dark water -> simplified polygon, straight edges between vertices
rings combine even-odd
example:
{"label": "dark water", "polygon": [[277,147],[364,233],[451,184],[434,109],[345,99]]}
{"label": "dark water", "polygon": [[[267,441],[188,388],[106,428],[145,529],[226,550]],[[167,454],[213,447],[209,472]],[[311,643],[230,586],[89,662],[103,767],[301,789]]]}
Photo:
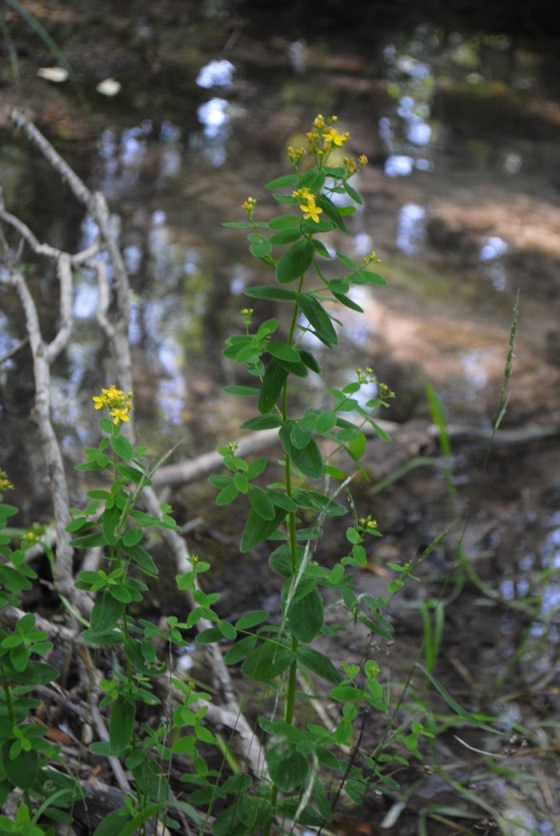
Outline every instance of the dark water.
{"label": "dark water", "polygon": [[[220,392],[238,373],[221,357],[222,340],[239,327],[244,286],[265,280],[261,266],[247,254],[243,233],[222,228],[223,221],[242,219],[241,203],[250,193],[265,216],[273,210],[262,184],[288,170],[285,149],[306,131],[316,113],[337,114],[343,129],[351,131],[351,152],[371,159],[356,185],[364,197],[364,208],[354,219],[343,249],[358,257],[377,250],[389,285],[359,299],[367,315],[345,321],[336,357],[325,364],[330,381],[342,384],[357,366],[372,365],[398,395],[391,417],[400,421],[430,417],[417,366],[437,388],[450,422],[488,428],[497,410],[514,307],[519,293],[520,315],[507,425],[554,424],[560,413],[558,334],[560,303],[560,91],[547,43],[520,40],[496,31],[475,34],[420,21],[411,31],[321,26],[317,34],[304,18],[282,26],[266,4],[236,6],[207,2],[194,13],[188,4],[159,4],[157,10],[143,9],[131,20],[113,7],[98,19],[87,3],[85,12],[96,36],[85,38],[76,15],[50,20],[92,110],[83,110],[69,82],[58,85],[36,76],[37,67],[58,63],[18,24],[22,81],[18,94],[3,67],[4,99],[28,105],[44,130],[92,189],[102,189],[119,218],[122,244],[134,294],[130,338],[133,349],[137,432],[159,454],[180,440],[176,458],[193,456],[236,437],[242,406]],[[472,552],[486,562],[489,549],[497,562],[487,576],[503,597],[513,601],[537,590],[543,597],[543,620],[530,664],[536,678],[552,660],[542,649],[542,637],[557,642],[560,490],[557,446],[505,453],[480,481],[481,458],[459,457],[459,469],[473,517]],[[75,287],[76,338],[54,372],[53,411],[69,466],[97,433],[90,397],[113,380],[111,359],[93,318],[98,298],[92,275],[84,274]],[[0,172],[7,208],[30,224],[40,239],[73,250],[85,247],[96,233],[91,221],[22,138],[3,127]],[[30,413],[34,395],[28,358],[21,352],[0,366],[2,404],[0,465],[16,484],[22,524],[49,519],[49,491]],[[416,538],[421,517],[428,537],[437,534],[438,516],[425,502],[431,488],[420,479],[394,491],[384,513],[388,547],[403,548],[403,531]],[[47,336],[55,328],[57,313],[51,270],[28,256],[31,289],[40,298]],[[13,296],[0,288],[0,356],[22,337],[22,320]],[[558,813],[528,802],[517,812],[531,832],[552,833],[546,822]],[[109,76],[122,86],[113,97],[104,96],[95,88]],[[516,804],[507,781],[501,787],[504,810]]]}

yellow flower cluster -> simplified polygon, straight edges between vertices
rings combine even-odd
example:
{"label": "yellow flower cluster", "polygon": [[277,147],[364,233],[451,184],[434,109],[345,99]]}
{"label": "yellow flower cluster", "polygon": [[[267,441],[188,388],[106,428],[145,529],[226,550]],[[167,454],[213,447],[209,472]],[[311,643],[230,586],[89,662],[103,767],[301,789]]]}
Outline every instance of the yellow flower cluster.
{"label": "yellow flower cluster", "polygon": [[302,147],[296,149],[292,146],[288,146],[288,158],[292,164],[297,164],[302,157],[307,153],[306,149]]}
{"label": "yellow flower cluster", "polygon": [[22,543],[26,549],[40,541],[40,535],[37,531],[29,530],[22,535]]}
{"label": "yellow flower cluster", "polygon": [[369,162],[367,156],[362,154],[357,160],[353,157],[344,157],[343,161],[347,178],[349,178],[356,173]]}
{"label": "yellow flower cluster", "polygon": [[257,202],[255,198],[249,196],[244,202],[241,207],[245,210],[250,217],[252,217],[255,207]]}
{"label": "yellow flower cluster", "polygon": [[310,219],[317,223],[319,222],[319,216],[324,210],[318,206],[317,206],[315,197],[308,188],[303,188],[297,190],[292,193],[292,197],[299,201],[299,208],[303,213],[305,221],[306,220]]}
{"label": "yellow flower cluster", "polygon": [[6,490],[13,489],[13,485],[8,478],[6,472],[0,469],[0,490]]}
{"label": "yellow flower cluster", "polygon": [[359,523],[361,530],[365,533],[374,531],[377,529],[378,525],[377,521],[373,519],[371,515],[366,516],[368,517],[360,517]]}
{"label": "yellow flower cluster", "polygon": [[331,116],[327,121],[322,115],[318,115],[313,122],[313,130],[306,134],[312,152],[319,158],[328,156],[333,149],[337,147],[341,147],[348,139],[350,135],[348,132],[340,134],[333,125],[339,119],[335,116]]}
{"label": "yellow flower cluster", "polygon": [[356,369],[357,381],[360,385],[363,385],[370,382],[376,382],[376,377],[374,373],[372,368],[368,367],[364,370],[358,368]]}
{"label": "yellow flower cluster", "polygon": [[377,255],[375,251],[374,251],[368,255],[362,258],[362,263],[364,267],[368,266],[369,264],[376,263],[381,263],[381,259]]}
{"label": "yellow flower cluster", "polygon": [[250,308],[244,308],[240,310],[244,322],[247,327],[251,325],[252,317],[254,313],[254,309]]}
{"label": "yellow flower cluster", "polygon": [[101,396],[94,396],[93,398],[95,409],[107,408],[115,426],[120,423],[129,421],[129,414],[132,408],[132,392],[126,393],[112,385],[107,389],[101,389]]}

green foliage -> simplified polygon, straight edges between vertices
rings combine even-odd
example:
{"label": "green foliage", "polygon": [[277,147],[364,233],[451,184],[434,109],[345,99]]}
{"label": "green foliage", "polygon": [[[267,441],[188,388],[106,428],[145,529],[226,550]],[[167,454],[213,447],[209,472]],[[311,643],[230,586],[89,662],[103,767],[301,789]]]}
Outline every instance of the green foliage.
{"label": "green foliage", "polygon": [[[249,220],[225,225],[246,230],[250,252],[273,277],[273,283],[247,289],[249,298],[271,300],[285,308],[282,317],[267,319],[253,329],[253,310],[243,309],[244,332],[228,337],[223,354],[253,378],[255,386],[232,384],[225,391],[255,401],[255,413],[241,428],[256,431],[277,429],[283,461],[242,458],[233,443],[218,447],[226,472],[209,477],[219,506],[243,502],[245,524],[240,543],[240,553],[269,548],[268,565],[281,587],[279,613],[256,609],[232,621],[215,610],[220,595],[202,589],[198,580],[211,566],[194,555],[190,570],[176,578],[177,588],[188,594],[192,606],[184,621],[170,616],[157,625],[137,617],[159,569],[149,551],[151,530],[180,531],[166,503],[155,517],[141,508],[142,493],[153,477],[142,447],[134,447],[121,430],[128,421],[133,396],[110,386],[92,400],[109,414],[99,420],[99,446],[87,449],[79,471],[105,477],[106,486],[90,489],[84,509],[74,509],[67,529],[77,552],[97,547],[103,556],[98,568],[81,571],[75,586],[93,597],[93,607],[80,639],[112,656],[112,665],[99,684],[101,710],[108,715],[108,739],[89,744],[92,755],[119,759],[134,779],[123,807],[108,814],[95,831],[96,836],[143,832],[148,820],[176,830],[175,810],[214,836],[291,831],[297,825],[320,828],[332,822],[341,793],[358,805],[372,788],[392,792],[398,787],[388,768],[405,765],[409,757],[421,758],[420,740],[432,734],[417,720],[388,733],[376,752],[367,753],[360,745],[363,712],[378,712],[386,721],[391,708],[391,694],[376,659],[337,665],[313,642],[362,625],[379,640],[394,640],[392,625],[385,615],[388,600],[356,592],[355,573],[367,565],[366,541],[381,534],[371,516],[358,518],[346,491],[350,479],[339,464],[340,457],[358,471],[366,448],[366,424],[382,440],[390,439],[374,418],[393,394],[367,368],[341,388],[324,388],[321,406],[293,407],[292,389],[311,375],[321,376],[320,352],[336,350],[339,338],[338,305],[360,312],[350,294],[353,285],[383,286],[384,280],[369,268],[377,261],[374,253],[360,264],[324,244],[324,235],[345,233],[345,219],[362,200],[348,180],[367,161],[344,158],[344,165],[326,163],[348,137],[335,129],[336,120],[318,116],[308,137],[314,165],[300,172],[301,150],[289,149],[295,173],[271,181],[265,186],[286,212],[265,223],[254,220],[256,200],[249,198],[243,203]],[[22,799],[12,824],[0,818],[1,832],[38,835],[46,832],[38,820],[69,821],[66,811],[82,790],[62,769],[60,750],[29,717],[39,703],[32,695],[34,686],[54,681],[59,673],[43,659],[52,646],[30,612],[0,631],[0,805],[14,789]],[[154,643],[173,649],[194,629],[200,646],[224,644],[224,664],[239,667],[249,689],[275,692],[275,706],[258,717],[258,736],[264,746],[266,769],[256,776],[244,771],[220,734],[206,723],[212,696],[169,672]],[[17,606],[37,576],[26,562],[26,550],[36,541],[30,536],[14,549],[7,524],[17,509],[0,501],[0,606]],[[443,610],[427,603],[423,610],[427,639],[425,676],[459,717],[487,729],[479,718],[463,710],[432,675],[443,631]],[[345,526],[346,545],[338,561],[325,567],[315,559],[326,526],[349,514],[348,504],[354,517]],[[164,673],[178,697],[171,717],[166,716],[157,682]],[[185,800],[176,798],[168,780],[174,758],[181,758]],[[413,565],[395,566],[389,593],[395,595],[412,576]],[[308,707],[323,697],[336,706],[330,723],[323,712],[312,715]],[[325,616],[324,592],[338,600],[337,621]],[[378,394],[364,403],[359,392],[376,381]],[[157,727],[145,721],[147,706],[164,718]],[[302,339],[311,335],[320,347],[315,352],[303,346]],[[0,473],[0,490],[10,485]]]}

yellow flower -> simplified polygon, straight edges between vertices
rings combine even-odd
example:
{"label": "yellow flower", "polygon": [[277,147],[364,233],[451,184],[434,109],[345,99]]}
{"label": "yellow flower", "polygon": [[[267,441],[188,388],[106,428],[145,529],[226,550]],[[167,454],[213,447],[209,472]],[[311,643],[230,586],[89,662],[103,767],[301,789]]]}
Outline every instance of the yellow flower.
{"label": "yellow flower", "polygon": [[359,162],[362,167],[368,164],[368,158],[366,155],[362,154],[359,158]]}
{"label": "yellow flower", "polygon": [[300,204],[299,208],[304,214],[304,219],[306,220],[310,219],[319,224],[319,215],[323,212],[322,208],[318,207],[315,202],[315,199],[311,196],[306,203]]}
{"label": "yellow flower", "polygon": [[296,200],[300,201],[299,206],[300,210],[304,213],[304,220],[311,219],[318,224],[319,221],[319,215],[324,211],[316,205],[315,197],[308,188],[302,188],[293,192],[292,195]]}
{"label": "yellow flower", "polygon": [[13,485],[8,478],[6,472],[0,469],[0,490],[6,490],[13,489]]}
{"label": "yellow flower", "polygon": [[110,411],[110,414],[113,419],[113,423],[117,424],[120,422],[129,422],[128,410],[121,408],[115,408]]}
{"label": "yellow flower", "polygon": [[334,127],[330,127],[324,130],[324,138],[326,142],[334,146],[340,147],[348,140],[349,136],[348,131],[341,135]]}

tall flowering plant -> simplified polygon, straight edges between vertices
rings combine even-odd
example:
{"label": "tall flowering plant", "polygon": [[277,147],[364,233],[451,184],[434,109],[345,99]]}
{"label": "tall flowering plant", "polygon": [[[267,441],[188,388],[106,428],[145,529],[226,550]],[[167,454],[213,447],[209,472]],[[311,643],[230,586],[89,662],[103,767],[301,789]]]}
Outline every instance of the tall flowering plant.
{"label": "tall flowering plant", "polygon": [[[361,598],[352,586],[355,571],[366,564],[365,538],[380,535],[373,517],[354,518],[346,530],[348,550],[334,567],[323,567],[317,560],[317,545],[326,517],[340,518],[349,513],[339,496],[349,481],[333,457],[343,450],[357,468],[366,446],[366,423],[380,438],[389,439],[373,417],[393,394],[379,382],[375,398],[356,397],[363,386],[376,380],[372,370],[357,370],[355,378],[340,389],[326,388],[327,407],[309,406],[303,413],[292,405],[293,384],[312,375],[321,378],[320,352],[310,350],[305,335],[312,335],[322,350],[336,350],[339,341],[336,308],[342,306],[360,314],[364,311],[351,295],[352,286],[382,286],[386,282],[374,269],[378,260],[374,252],[359,263],[326,243],[325,238],[346,232],[346,220],[363,201],[350,180],[368,161],[343,154],[350,133],[337,130],[337,118],[318,116],[307,136],[307,147],[287,149],[293,172],[270,182],[265,186],[284,211],[266,222],[259,219],[256,198],[248,197],[243,204],[248,220],[225,224],[233,228],[247,228],[250,253],[273,274],[274,282],[251,287],[244,292],[253,300],[270,300],[289,309],[287,332],[283,334],[278,317],[253,325],[254,309],[243,308],[244,332],[227,339],[223,355],[245,367],[255,384],[226,386],[226,392],[255,400],[256,414],[242,425],[243,430],[277,430],[283,456],[283,480],[266,481],[267,460],[245,461],[231,444],[220,448],[227,473],[209,479],[218,490],[217,504],[226,505],[243,495],[248,501],[248,516],[239,547],[245,553],[270,540],[269,566],[282,580],[280,626],[270,626],[268,612],[260,611],[244,616],[235,628],[242,634],[224,658],[228,664],[240,664],[243,675],[282,694],[283,716],[261,717],[260,727],[269,737],[266,754],[269,779],[254,792],[238,799],[220,815],[215,833],[239,832],[240,821],[259,821],[267,834],[275,821],[283,820],[318,826],[332,819],[333,808],[323,773],[328,768],[348,777],[347,788],[358,801],[367,785],[356,763],[346,764],[331,748],[352,747],[360,704],[385,712],[389,706],[378,680],[379,666],[371,659],[337,668],[328,657],[313,646],[314,640],[333,631],[325,622],[322,589],[337,589],[347,613],[336,630],[348,623],[363,622],[372,632],[388,638],[392,629],[380,611],[385,602]],[[313,676],[340,705],[339,719],[332,728],[298,721],[299,682]],[[204,640],[218,639],[218,631],[211,632]],[[309,515],[316,515],[310,528]]]}

